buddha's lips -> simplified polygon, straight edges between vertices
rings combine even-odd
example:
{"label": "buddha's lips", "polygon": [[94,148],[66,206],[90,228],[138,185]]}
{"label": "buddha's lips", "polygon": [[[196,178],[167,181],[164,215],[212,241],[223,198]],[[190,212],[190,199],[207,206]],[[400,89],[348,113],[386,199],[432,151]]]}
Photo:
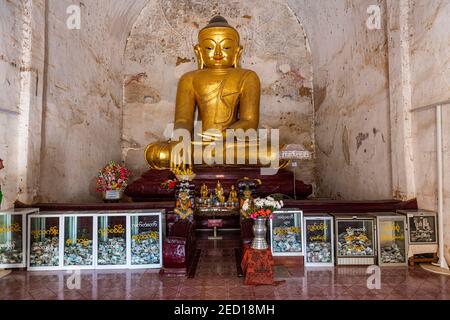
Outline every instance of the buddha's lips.
{"label": "buddha's lips", "polygon": [[214,60],[223,60],[223,57],[218,57],[214,56]]}

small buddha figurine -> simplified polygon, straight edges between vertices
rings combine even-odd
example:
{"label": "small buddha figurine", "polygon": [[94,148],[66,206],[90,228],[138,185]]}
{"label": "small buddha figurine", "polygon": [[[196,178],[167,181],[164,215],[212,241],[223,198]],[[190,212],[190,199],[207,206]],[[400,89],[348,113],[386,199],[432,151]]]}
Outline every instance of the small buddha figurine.
{"label": "small buddha figurine", "polygon": [[191,221],[193,220],[193,214],[192,203],[189,197],[189,192],[186,190],[180,190],[174,211],[177,215],[177,219],[175,220],[183,220],[187,219]]}
{"label": "small buddha figurine", "polygon": [[[234,159],[226,159],[227,149],[233,148],[237,150],[245,149],[245,164],[253,164],[250,159],[255,159],[259,162],[264,163],[271,162],[278,150],[273,150],[269,145],[267,155],[259,155],[255,148],[259,147],[259,139],[246,142],[235,140],[230,142],[226,140],[226,129],[257,130],[259,125],[260,103],[260,79],[254,71],[241,68],[239,62],[243,49],[240,43],[240,36],[237,30],[228,24],[227,20],[220,16],[216,16],[198,33],[198,43],[194,48],[198,62],[198,69],[184,74],[179,81],[176,98],[174,130],[185,129],[192,136],[194,132],[194,122],[197,108],[199,120],[202,124],[202,131],[198,133],[200,137],[207,138],[200,141],[201,147],[198,154],[197,148],[191,148],[189,159],[200,157],[202,164],[210,165],[215,163],[212,155],[206,155],[202,150],[219,140],[223,141],[223,164],[230,164],[230,160],[235,161],[231,164],[237,164],[236,158],[237,152],[234,152]],[[180,142],[176,141],[168,142],[156,142],[148,145],[145,151],[145,157],[150,167],[156,169],[168,169],[178,164],[180,160],[175,149]]]}
{"label": "small buddha figurine", "polygon": [[200,189],[200,193],[201,199],[205,200],[206,199],[208,198],[209,192],[208,188],[205,183],[203,183]]}
{"label": "small buddha figurine", "polygon": [[228,202],[230,203],[234,203],[238,202],[238,195],[234,185],[232,185],[231,188],[229,195]]}
{"label": "small buddha figurine", "polygon": [[224,203],[225,201],[224,189],[223,188],[219,180],[216,185],[215,192],[215,194],[216,198],[219,203]]}
{"label": "small buddha figurine", "polygon": [[[249,187],[247,184],[242,192],[242,196],[239,200],[239,204],[241,215],[242,217],[247,218],[248,218],[248,211],[253,209],[254,204],[253,201],[252,191]],[[248,206],[248,208],[245,208],[248,210],[244,210],[244,204],[247,200]]]}

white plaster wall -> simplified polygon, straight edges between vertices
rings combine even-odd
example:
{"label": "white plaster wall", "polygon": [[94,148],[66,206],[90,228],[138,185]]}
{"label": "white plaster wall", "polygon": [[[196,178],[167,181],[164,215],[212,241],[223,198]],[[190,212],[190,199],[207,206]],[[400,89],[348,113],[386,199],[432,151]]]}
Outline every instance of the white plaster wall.
{"label": "white plaster wall", "polygon": [[17,132],[19,111],[20,81],[21,34],[22,28],[21,21],[22,3],[19,1],[14,2],[2,1],[0,3],[0,156],[4,161],[5,169],[0,171],[0,183],[4,197],[2,202],[1,209],[12,207],[17,195],[17,140]]}
{"label": "white plaster wall", "polygon": [[[348,199],[376,199],[391,198],[392,188],[390,150],[389,113],[389,86],[385,8],[385,1],[363,0],[359,1],[297,0],[288,0],[289,5],[301,21],[305,21],[305,28],[311,41],[314,74],[315,139],[317,151],[317,168],[318,196]],[[367,7],[376,4],[380,6],[382,15],[382,28],[378,30],[370,30],[365,26],[368,18]]]}
{"label": "white plaster wall", "polygon": [[[450,2],[445,0],[425,1],[413,0],[410,14],[411,32],[411,68],[412,98],[413,108],[415,108],[450,99],[450,35],[449,30],[450,8]],[[414,129],[414,157],[415,179],[418,203],[421,208],[437,211],[437,177],[436,154],[436,118],[434,108],[420,113],[414,113],[413,119]],[[444,163],[444,230],[445,252],[447,260],[450,263],[450,210],[450,106],[443,106],[443,115],[442,119],[443,127]]]}
{"label": "white plaster wall", "polygon": [[99,197],[94,190],[94,180],[98,170],[110,160],[120,161],[121,157],[122,77],[122,57],[128,32],[131,28],[131,18],[139,12],[142,1],[127,1],[91,0],[83,1],[81,5],[81,30],[69,30],[66,25],[67,16],[66,9],[71,4],[80,4],[80,1],[58,0],[49,0],[48,41],[48,66],[47,99],[44,113],[40,201],[49,202],[63,202],[96,201]]}
{"label": "white plaster wall", "polygon": [[[235,2],[209,1],[151,1],[142,12],[134,25],[128,40],[125,56],[124,105],[123,130],[123,152],[126,162],[134,171],[140,173],[148,169],[143,157],[144,148],[150,143],[159,140],[168,140],[164,136],[165,127],[174,120],[175,101],[178,79],[186,72],[198,69],[193,47],[196,43],[199,30],[204,27],[213,16],[220,13],[240,32],[244,53],[241,61],[242,67],[254,70],[260,77],[262,85],[260,128],[280,128],[280,139],[282,143],[298,143],[314,153],[313,113],[312,98],[312,59],[307,38],[302,26],[284,1],[263,1],[248,0]],[[304,162],[298,176],[307,183],[315,184],[314,160]]]}

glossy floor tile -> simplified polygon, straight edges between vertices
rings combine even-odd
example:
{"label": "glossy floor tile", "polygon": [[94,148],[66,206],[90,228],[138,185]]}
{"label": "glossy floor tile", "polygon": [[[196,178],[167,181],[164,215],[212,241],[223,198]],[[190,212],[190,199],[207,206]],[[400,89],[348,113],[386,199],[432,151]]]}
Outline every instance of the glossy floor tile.
{"label": "glossy floor tile", "polygon": [[182,277],[159,277],[159,270],[82,270],[78,287],[69,281],[71,276],[65,271],[31,272],[15,271],[0,280],[0,299],[13,300],[130,300],[165,300],[169,299],[186,300],[199,300],[203,299],[214,300],[270,300],[274,299],[291,300],[364,300],[407,299],[446,300],[450,299],[450,278],[425,271],[419,267],[386,267],[381,269],[380,289],[368,289],[368,276],[365,267],[303,268],[276,267],[275,280],[280,280],[276,286],[245,286],[242,278],[237,277],[236,265],[234,248],[239,247],[241,241],[231,238],[222,240],[212,241],[199,237],[198,246],[202,251],[194,279],[189,279]]}

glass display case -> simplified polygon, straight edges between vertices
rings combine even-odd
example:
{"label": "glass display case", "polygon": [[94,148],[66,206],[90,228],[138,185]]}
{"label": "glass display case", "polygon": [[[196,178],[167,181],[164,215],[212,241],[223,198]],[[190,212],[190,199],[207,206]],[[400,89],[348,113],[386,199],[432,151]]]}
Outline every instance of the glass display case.
{"label": "glass display case", "polygon": [[99,214],[97,217],[97,266],[100,268],[106,268],[123,267],[127,265],[127,215],[119,213],[110,213],[106,214]]}
{"label": "glass display case", "polygon": [[338,265],[371,265],[375,264],[376,251],[375,246],[376,242],[375,235],[375,222],[374,218],[353,216],[335,216],[336,242],[336,261]]}
{"label": "glass display case", "polygon": [[407,256],[406,225],[406,217],[394,213],[376,213],[377,218],[378,260],[379,265],[407,265]]}
{"label": "glass display case", "polygon": [[128,211],[92,211],[42,212],[29,216],[28,230],[29,246],[29,257],[28,270],[79,269],[108,269],[131,268],[160,268],[162,264],[162,246],[165,229],[165,210],[130,210]]}
{"label": "glass display case", "polygon": [[398,213],[405,215],[407,218],[409,241],[409,245],[432,244],[438,244],[437,223],[437,216],[436,212],[424,210],[399,210]]}
{"label": "glass display case", "polygon": [[270,240],[272,255],[275,256],[303,256],[303,243],[302,245],[303,229],[302,225],[303,219],[303,212],[298,209],[282,209],[274,212],[270,221]]}
{"label": "glass display case", "polygon": [[47,270],[60,269],[61,265],[61,254],[63,250],[62,245],[61,237],[60,233],[63,228],[63,220],[59,214],[33,214],[28,216],[28,265],[28,270],[37,270],[42,269]]}
{"label": "glass display case", "polygon": [[22,268],[26,267],[26,216],[29,214],[37,213],[39,209],[12,209],[8,210],[0,211],[0,268]]}
{"label": "glass display case", "polygon": [[305,250],[305,266],[333,266],[334,264],[333,219],[331,216],[323,214],[319,216],[309,216],[304,218]]}
{"label": "glass display case", "polygon": [[137,267],[141,268],[148,267],[162,267],[162,240],[164,236],[164,220],[162,215],[157,213],[143,213],[137,213],[129,215],[131,230],[131,267]]}
{"label": "glass display case", "polygon": [[94,217],[91,215],[66,215],[64,217],[64,255],[63,259],[64,263],[64,267],[68,267],[72,266],[78,268],[92,268],[93,264],[93,258],[94,226]]}

